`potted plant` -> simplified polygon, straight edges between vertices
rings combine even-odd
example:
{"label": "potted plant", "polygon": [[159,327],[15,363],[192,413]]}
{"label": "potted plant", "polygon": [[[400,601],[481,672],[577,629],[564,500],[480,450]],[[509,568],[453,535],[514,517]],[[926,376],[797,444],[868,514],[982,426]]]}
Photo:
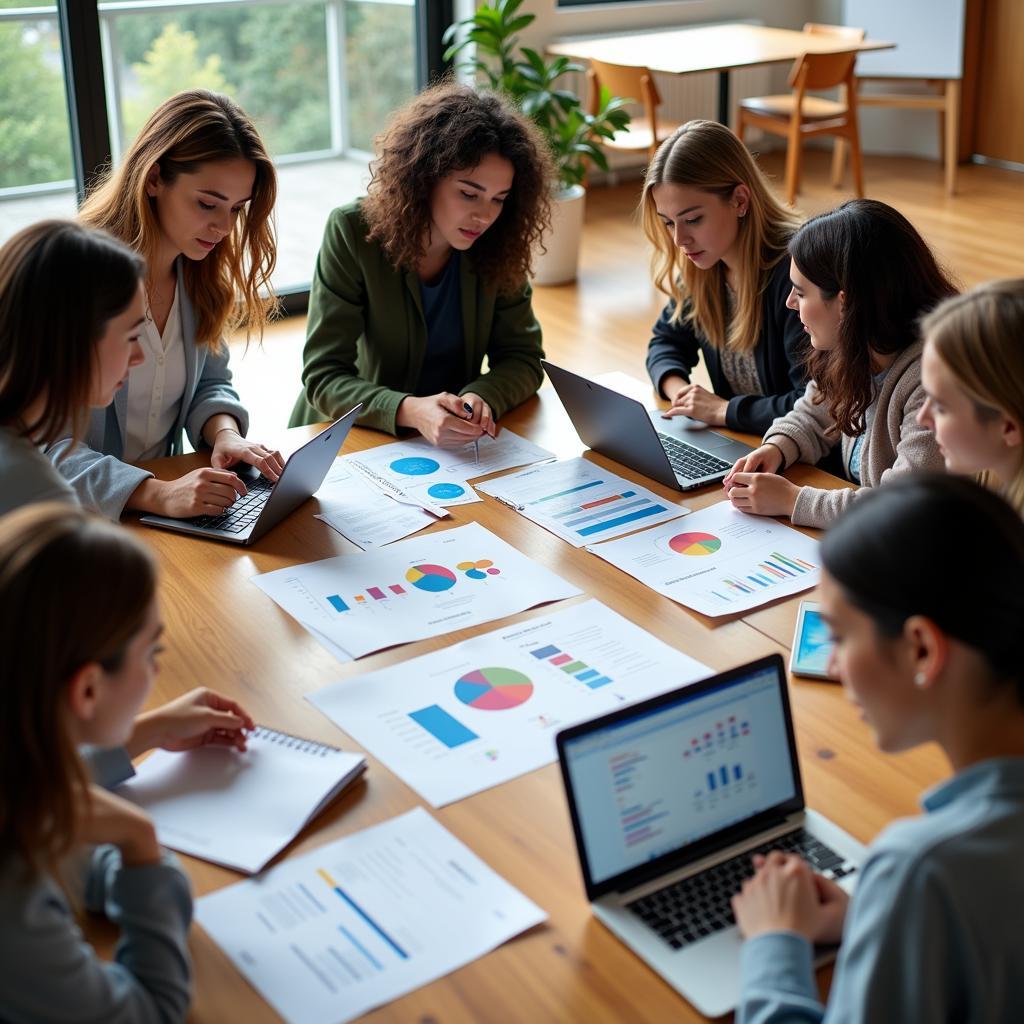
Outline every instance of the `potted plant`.
{"label": "potted plant", "polygon": [[535,15],[518,13],[523,0],[496,0],[477,9],[473,16],[453,24],[446,31],[442,41],[449,44],[444,56],[449,61],[472,45],[474,55],[459,67],[471,70],[475,78],[494,90],[507,94],[539,126],[551,149],[557,176],[551,235],[544,242],[546,251],[537,254],[535,282],[539,284],[560,284],[575,279],[582,228],[585,194],[583,185],[590,162],[605,171],[609,167],[599,142],[626,128],[631,118],[625,107],[629,100],[611,96],[607,88],[602,88],[596,113],[586,113],[579,97],[571,90],[559,88],[556,81],[571,72],[580,72],[584,68],[561,55],[548,62],[535,50],[520,45],[518,33],[535,21]]}

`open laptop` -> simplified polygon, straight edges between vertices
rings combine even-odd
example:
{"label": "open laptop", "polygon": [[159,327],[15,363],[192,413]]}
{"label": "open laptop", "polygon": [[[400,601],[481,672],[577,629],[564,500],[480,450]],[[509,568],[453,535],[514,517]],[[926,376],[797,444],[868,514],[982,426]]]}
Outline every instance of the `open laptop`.
{"label": "open laptop", "polygon": [[[751,854],[776,849],[800,853],[818,871],[850,890],[865,848],[833,823],[805,807],[782,657],[774,655],[564,730],[557,735],[557,746],[587,895],[596,916],[707,1017],[732,1011],[738,1002],[741,940],[731,909],[731,899],[752,872]],[[819,951],[823,963],[834,950]]]}
{"label": "open laptop", "polygon": [[293,453],[286,462],[278,482],[272,483],[250,466],[239,466],[232,469],[242,478],[248,493],[238,499],[221,514],[178,519],[154,515],[141,516],[140,522],[179,532],[245,545],[253,543],[281,521],[320,488],[362,406],[358,405]]}
{"label": "open laptop", "polygon": [[660,410],[646,410],[641,403],[543,359],[542,364],[581,439],[591,448],[670,487],[686,491],[720,481],[739,458],[751,452],[751,447],[711,430],[697,421],[682,416],[666,419]]}

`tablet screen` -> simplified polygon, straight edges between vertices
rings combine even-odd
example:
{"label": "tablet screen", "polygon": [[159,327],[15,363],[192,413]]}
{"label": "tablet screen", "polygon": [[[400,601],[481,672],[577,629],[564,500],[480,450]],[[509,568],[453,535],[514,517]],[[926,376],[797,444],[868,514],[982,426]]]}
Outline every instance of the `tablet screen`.
{"label": "tablet screen", "polygon": [[794,672],[811,674],[824,677],[828,677],[828,667],[833,648],[828,627],[822,618],[820,612],[816,607],[808,605],[804,609],[801,621],[801,626],[795,644],[795,655],[792,668]]}

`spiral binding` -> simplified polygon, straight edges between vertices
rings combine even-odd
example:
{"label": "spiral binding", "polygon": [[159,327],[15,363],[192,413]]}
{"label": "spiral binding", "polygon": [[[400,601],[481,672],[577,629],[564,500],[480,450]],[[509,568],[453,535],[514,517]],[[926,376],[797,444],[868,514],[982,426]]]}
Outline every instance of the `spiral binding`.
{"label": "spiral binding", "polygon": [[259,725],[251,734],[251,738],[262,740],[304,753],[308,753],[314,756],[325,757],[331,754],[341,753],[341,749],[332,745],[301,738],[290,734]]}

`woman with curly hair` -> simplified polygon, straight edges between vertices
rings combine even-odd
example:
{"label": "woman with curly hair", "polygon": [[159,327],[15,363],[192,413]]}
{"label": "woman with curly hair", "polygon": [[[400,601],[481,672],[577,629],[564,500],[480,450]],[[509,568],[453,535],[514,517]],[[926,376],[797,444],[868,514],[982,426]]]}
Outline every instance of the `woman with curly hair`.
{"label": "woman with curly hair", "polygon": [[957,290],[913,225],[894,208],[876,200],[856,199],[809,220],[789,243],[792,290],[786,304],[797,313],[813,347],[807,363],[810,379],[805,393],[789,413],[775,420],[764,434],[761,447],[737,461],[723,482],[732,504],[744,512],[770,516],[788,515],[796,525],[824,528],[837,519],[856,498],[857,491],[798,486],[777,473],[797,462],[814,464],[838,448],[845,477],[863,488],[877,487],[910,472],[942,469],[943,461],[932,434],[916,420],[927,396],[922,388],[920,318]]}
{"label": "woman with curly hair", "polygon": [[[653,268],[655,284],[670,300],[653,328],[646,365],[657,392],[672,404],[665,416],[685,415],[712,424],[761,435],[773,420],[789,411],[805,389],[806,338],[796,315],[784,305],[790,289],[786,245],[801,223],[798,217],[779,203],[749,151],[726,125],[697,119],[684,124],[660,146],[647,172],[640,206],[645,233],[654,247]],[[691,373],[702,353],[714,391],[692,382]]]}
{"label": "woman with curly hair", "polygon": [[[269,480],[277,480],[283,461],[277,452],[245,439],[249,417],[232,385],[223,333],[241,326],[260,334],[273,307],[269,282],[277,254],[271,219],[276,196],[276,173],[260,137],[248,116],[226,96],[194,89],[169,98],[150,116],[118,166],[88,197],[79,215],[84,224],[106,230],[146,259],[147,320],[141,337],[146,360],[134,368],[110,408],[93,414],[81,445],[66,436],[48,451],[85,506],[116,520],[126,508],[178,518],[220,514],[247,490],[231,467],[241,462],[255,465]],[[165,482],[131,463],[181,452],[183,430],[194,448],[211,450],[211,465]]]}
{"label": "woman with curly hair", "polygon": [[293,408],[291,426],[333,419],[362,402],[361,424],[397,434],[399,427],[416,430],[433,444],[455,446],[494,432],[496,420],[537,391],[543,377],[541,331],[531,308],[531,252],[549,223],[550,160],[535,127],[502,98],[449,82],[427,89],[398,112],[378,141],[366,197],[332,211],[318,257],[311,291],[303,372],[304,393]]}

